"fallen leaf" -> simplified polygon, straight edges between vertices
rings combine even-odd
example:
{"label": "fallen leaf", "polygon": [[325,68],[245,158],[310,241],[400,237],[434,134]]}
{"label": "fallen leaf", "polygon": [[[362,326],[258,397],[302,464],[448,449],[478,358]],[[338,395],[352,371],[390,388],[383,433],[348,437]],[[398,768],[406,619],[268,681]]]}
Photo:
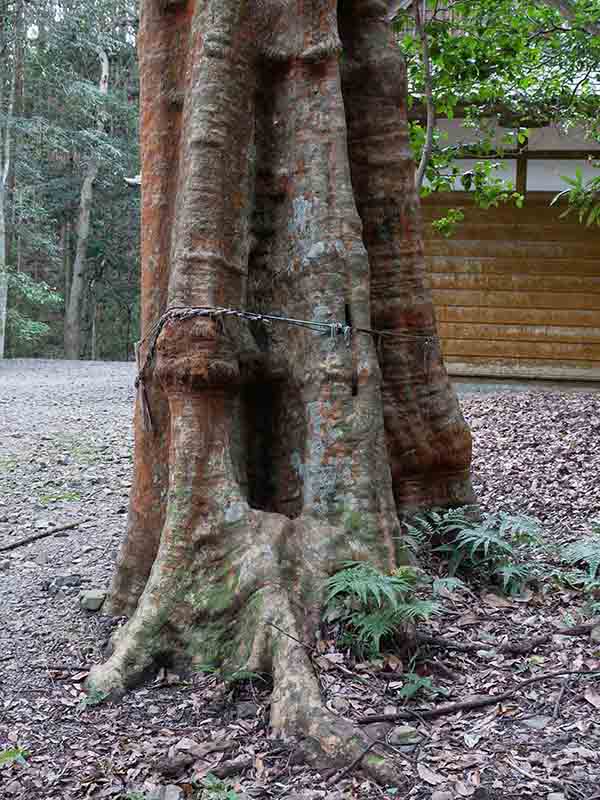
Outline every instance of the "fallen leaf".
{"label": "fallen leaf", "polygon": [[584,698],[593,706],[597,709],[600,709],[600,694],[589,687],[584,694]]}
{"label": "fallen leaf", "polygon": [[482,595],[482,599],[485,604],[499,609],[504,608],[513,608],[513,602],[507,598],[490,593],[485,593]]}
{"label": "fallen leaf", "polygon": [[541,715],[537,715],[522,721],[526,726],[532,728],[536,730],[542,730],[552,721],[552,717],[548,716]]}
{"label": "fallen leaf", "polygon": [[403,672],[403,667],[402,660],[397,656],[393,654],[385,655],[384,663],[389,670],[396,672]]}
{"label": "fallen leaf", "polygon": [[473,786],[468,786],[465,782],[461,781],[457,781],[454,785],[454,790],[457,795],[463,797],[468,797],[474,794],[477,788]]}
{"label": "fallen leaf", "polygon": [[417,764],[417,771],[420,777],[427,783],[431,785],[438,785],[442,783],[446,782],[446,778],[438,773],[430,769],[426,766],[422,764]]}

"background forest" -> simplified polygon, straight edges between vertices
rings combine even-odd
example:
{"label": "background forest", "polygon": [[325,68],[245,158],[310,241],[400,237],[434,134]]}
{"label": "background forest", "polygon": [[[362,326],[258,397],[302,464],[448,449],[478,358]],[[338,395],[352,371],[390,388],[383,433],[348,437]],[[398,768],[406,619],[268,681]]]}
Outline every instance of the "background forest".
{"label": "background forest", "polygon": [[8,268],[8,302],[5,355],[10,356],[36,356],[111,359],[129,359],[138,326],[139,218],[138,192],[128,186],[123,177],[138,173],[138,89],[136,51],[137,4],[132,0],[13,0],[2,0],[0,19],[0,96],[3,180],[0,198],[0,269]]}
{"label": "background forest", "polygon": [[[13,357],[53,357],[130,360],[138,333],[139,225],[139,191],[124,180],[138,173],[138,82],[136,52],[138,4],[133,0],[0,0],[0,321],[6,304],[4,356]],[[481,206],[524,202],[514,186],[499,177],[489,142],[481,138],[482,120],[496,119],[515,132],[505,146],[514,148],[526,141],[528,124],[558,123],[565,129],[577,125],[598,140],[598,93],[600,65],[599,0],[556,1],[514,0],[460,0],[414,4],[404,0],[392,4],[399,44],[408,61],[412,140],[424,193],[457,187],[472,190]],[[469,152],[481,157],[474,168],[462,172],[457,157],[465,152],[465,145],[449,147],[435,124],[438,118],[451,118],[459,112],[480,136]],[[584,225],[598,222],[600,179],[584,182],[575,175],[564,185],[571,205]],[[461,215],[449,213],[437,226],[451,236]]]}

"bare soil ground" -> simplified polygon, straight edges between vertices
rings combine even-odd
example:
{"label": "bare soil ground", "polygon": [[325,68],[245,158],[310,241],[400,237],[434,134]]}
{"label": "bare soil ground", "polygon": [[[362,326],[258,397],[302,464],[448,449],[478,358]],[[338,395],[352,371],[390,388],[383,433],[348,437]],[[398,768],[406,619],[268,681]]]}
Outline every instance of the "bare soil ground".
{"label": "bare soil ground", "polygon": [[[31,800],[66,800],[88,798],[224,800],[227,795],[216,785],[206,788],[208,772],[228,783],[237,798],[286,798],[290,800],[397,797],[425,800],[533,798],[548,800],[589,800],[600,797],[600,683],[593,676],[566,679],[561,675],[529,684],[511,697],[480,708],[429,718],[426,711],[443,703],[500,693],[544,672],[600,671],[600,645],[586,636],[553,635],[559,627],[584,621],[581,594],[563,589],[529,592],[515,601],[487,591],[468,596],[450,595],[443,614],[422,630],[457,641],[463,648],[422,648],[417,673],[431,679],[437,693],[405,701],[398,694],[405,680],[398,657],[358,665],[325,640],[314,660],[329,708],[351,718],[410,710],[410,718],[395,725],[367,725],[368,735],[380,741],[375,750],[396,761],[404,780],[397,788],[381,789],[361,776],[359,764],[351,772],[305,765],[294,742],[271,739],[268,729],[268,686],[227,686],[214,675],[197,675],[190,679],[163,673],[151,684],[131,692],[118,704],[96,703],[81,692],[88,665],[100,659],[113,620],[80,609],[80,591],[106,587],[125,524],[131,465],[132,364],[8,361],[0,363],[0,548],[23,538],[74,521],[79,526],[0,554],[0,798]],[[547,536],[560,543],[575,540],[600,513],[600,394],[591,392],[516,391],[464,393],[461,403],[475,435],[475,482],[484,507],[536,514],[544,523]],[[550,632],[551,640],[521,655],[502,651],[502,642],[526,640]]]}

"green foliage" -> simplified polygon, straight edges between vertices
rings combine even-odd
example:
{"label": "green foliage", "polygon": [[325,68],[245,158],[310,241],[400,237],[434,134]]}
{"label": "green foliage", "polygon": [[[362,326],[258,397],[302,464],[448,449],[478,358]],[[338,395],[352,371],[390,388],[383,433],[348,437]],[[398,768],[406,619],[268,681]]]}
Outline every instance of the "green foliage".
{"label": "green foliage", "polygon": [[579,567],[577,571],[571,573],[570,577],[573,581],[581,584],[586,592],[600,592],[600,526],[594,528],[592,533],[588,536],[567,546],[562,555],[563,561],[571,566]]}
{"label": "green foliage", "polygon": [[448,577],[434,578],[432,585],[432,593],[434,597],[438,596],[444,591],[452,592],[458,590],[467,590],[466,584],[461,580],[454,576],[446,576]]}
{"label": "green foliage", "polygon": [[[36,353],[43,342],[52,332],[52,322],[62,305],[63,299],[60,293],[43,281],[37,281],[25,273],[8,270],[8,302],[7,325],[8,355],[31,355]],[[39,316],[45,316],[48,321],[41,320]]]}
{"label": "green foliage", "polygon": [[419,571],[410,567],[402,567],[390,575],[382,574],[367,562],[346,562],[341,570],[330,577],[327,582],[326,610],[325,619],[329,621],[340,620],[345,628],[348,641],[359,655],[373,657],[381,651],[382,643],[393,638],[403,624],[426,620],[439,609],[434,601],[415,597],[415,591],[430,580]]}
{"label": "green foliage", "polygon": [[53,493],[40,494],[39,501],[42,505],[48,505],[52,503],[63,501],[70,502],[81,500],[81,495],[79,492],[71,490],[65,490],[65,491]]}
{"label": "green foliage", "polygon": [[[124,359],[132,356],[132,342],[138,337],[139,231],[139,192],[127,186],[123,176],[139,174],[136,34],[137,30],[137,4],[131,0],[115,3],[108,0],[72,0],[67,11],[50,0],[40,0],[33,5],[25,5],[25,23],[19,31],[10,3],[3,24],[8,43],[0,60],[0,118],[3,122],[17,42],[22,54],[20,82],[24,89],[23,97],[16,100],[12,122],[12,170],[6,200],[7,240],[7,262],[19,266],[20,286],[13,285],[8,299],[8,354],[12,356],[62,356],[62,326],[63,302],[67,302],[76,248],[81,186],[92,157],[99,167],[94,183],[86,266],[82,321],[85,345],[84,356],[91,356],[92,329],[95,335],[95,357]],[[52,307],[22,282],[28,278],[41,287],[58,287],[50,291],[65,297]],[[108,94],[99,91],[100,49],[109,59]]]}
{"label": "green foliage", "polygon": [[0,768],[15,763],[25,767],[26,761],[29,755],[28,751],[25,749],[17,746],[0,751]]}
{"label": "green foliage", "polygon": [[[566,18],[552,3],[541,3],[536,0],[453,0],[450,4],[427,0],[426,30],[429,46],[435,119],[460,117],[473,131],[473,140],[448,145],[438,125],[434,132],[433,150],[427,169],[423,193],[452,191],[458,185],[471,192],[475,203],[485,208],[508,202],[521,206],[523,199],[510,183],[499,176],[493,154],[509,147],[514,150],[526,143],[527,125],[555,123],[565,130],[578,125],[593,139],[600,136],[598,79],[600,75],[600,38],[598,24],[600,17],[600,0],[569,0],[570,13]],[[425,75],[420,38],[415,35],[412,8],[399,12],[395,23],[399,44],[407,63],[409,106],[422,109],[418,116],[424,119]],[[594,178],[584,188],[573,183],[563,196],[571,202],[581,221],[592,225],[600,220],[600,213],[597,209],[600,178]],[[410,137],[415,157],[419,161],[426,138],[425,125],[418,119],[410,124]],[[438,230],[444,235],[452,235],[457,226],[451,215],[438,221]],[[499,125],[512,131],[505,141],[499,141],[494,133]],[[475,165],[464,171],[464,157],[474,158]]]}
{"label": "green foliage", "polygon": [[564,199],[568,200],[568,207],[560,216],[564,218],[571,213],[576,213],[579,221],[587,226],[600,225],[600,176],[595,177],[585,180],[580,168],[576,168],[575,177],[561,176],[562,180],[567,183],[569,188],[557,194],[553,199],[551,205],[555,204]]}
{"label": "green foliage", "polygon": [[377,606],[382,608],[382,601],[386,602],[394,609],[403,597],[413,591],[417,580],[415,572],[404,569],[402,575],[385,575],[379,572],[370,563],[348,561],[343,564],[344,568],[329,578],[327,582],[328,593],[326,599],[326,604],[330,604],[333,599],[341,595],[347,597],[356,598],[361,605],[365,607]]}
{"label": "green foliage", "polygon": [[464,213],[459,209],[449,208],[445,216],[439,218],[431,223],[433,228],[444,236],[447,237],[453,236],[459,225],[464,219]]}
{"label": "green foliage", "polygon": [[201,780],[201,800],[238,800],[238,795],[231,787],[230,781],[223,781],[210,773]]}
{"label": "green foliage", "polygon": [[93,688],[81,700],[79,704],[80,709],[84,710],[84,709],[104,703],[108,699],[109,693]]}
{"label": "green foliage", "polygon": [[398,692],[399,696],[407,700],[411,700],[417,695],[421,693],[430,694],[435,693],[435,688],[433,685],[432,678],[427,676],[420,676],[414,672],[408,672],[405,676],[405,681],[402,687]]}
{"label": "green foliage", "polygon": [[474,507],[465,507],[447,510],[434,510],[424,515],[417,515],[408,527],[409,533],[416,531],[422,538],[426,536],[433,540],[443,542],[433,550],[448,557],[448,575],[453,578],[457,572],[476,573],[484,579],[495,581],[508,593],[513,594],[521,592],[528,582],[536,578],[536,573],[524,549],[541,545],[541,529],[536,519],[523,515],[510,515],[504,512],[488,513],[476,518]]}

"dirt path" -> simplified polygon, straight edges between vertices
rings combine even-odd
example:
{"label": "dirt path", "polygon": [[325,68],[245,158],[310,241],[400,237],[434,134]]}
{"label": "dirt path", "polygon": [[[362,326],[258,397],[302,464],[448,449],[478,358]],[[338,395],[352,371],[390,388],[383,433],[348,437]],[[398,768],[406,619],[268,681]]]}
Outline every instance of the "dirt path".
{"label": "dirt path", "polygon": [[[208,771],[233,775],[238,798],[281,797],[303,800],[381,797],[380,791],[352,775],[325,789],[323,774],[296,762],[293,747],[268,738],[266,694],[250,687],[242,695],[210,674],[185,682],[172,675],[161,675],[152,685],[130,692],[120,705],[91,704],[80,691],[86,665],[100,659],[111,621],[80,609],[80,591],[107,586],[117,547],[125,529],[131,462],[131,424],[134,370],[131,364],[16,360],[0,362],[0,547],[50,527],[81,520],[79,527],[0,555],[0,754],[18,747],[28,752],[24,763],[0,764],[0,797],[27,800],[62,800],[96,797],[173,800],[195,797],[191,777],[201,782]],[[529,709],[494,708],[418,726],[419,745],[398,745],[393,753],[408,779],[399,796],[445,800],[463,796],[484,800],[495,798],[590,798],[599,782],[600,708],[585,699],[585,686],[572,685],[562,693],[559,718],[528,728],[526,718],[552,717],[560,686],[552,683],[528,694]],[[600,394],[516,392],[464,394],[461,402],[476,437],[475,476],[485,506],[529,513],[544,518],[550,535],[563,540],[575,538],[600,511]],[[537,659],[495,659],[486,651],[444,659],[463,678],[446,686],[450,699],[500,688],[534,667],[600,669],[600,649],[576,639],[548,646]],[[534,635],[578,613],[579,598],[563,591],[542,607],[536,600],[494,608],[480,601],[454,605],[454,611],[436,629],[460,637],[513,635],[521,624],[526,635]],[[340,672],[324,670],[321,683],[332,707],[352,715],[396,706],[394,679],[341,679]]]}

